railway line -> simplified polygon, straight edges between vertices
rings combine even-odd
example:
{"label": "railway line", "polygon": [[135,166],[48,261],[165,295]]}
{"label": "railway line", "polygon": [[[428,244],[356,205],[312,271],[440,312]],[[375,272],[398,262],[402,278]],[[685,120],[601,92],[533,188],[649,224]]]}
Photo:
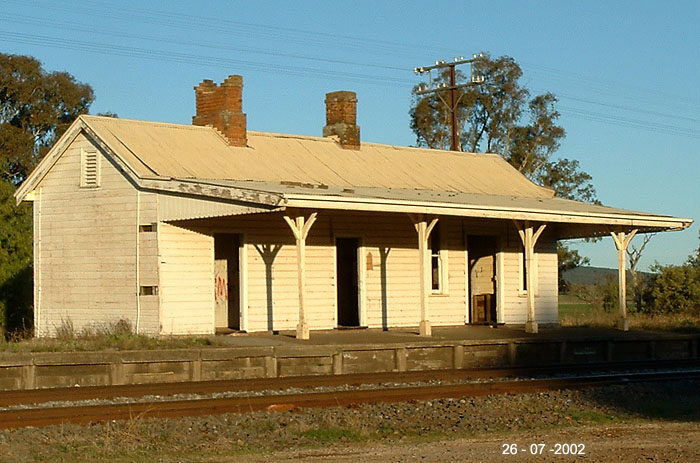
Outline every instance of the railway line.
{"label": "railway line", "polygon": [[[89,423],[144,417],[179,417],[252,412],[262,410],[288,410],[316,407],[349,406],[364,403],[393,402],[481,396],[495,394],[520,394],[562,389],[595,387],[643,382],[700,379],[700,366],[697,360],[654,361],[558,366],[554,367],[462,370],[445,370],[414,372],[280,378],[226,381],[178,383],[14,391],[0,393],[0,407],[52,402],[51,407],[11,408],[0,411],[0,429],[68,423]],[[121,397],[157,396],[162,399],[120,404],[74,405],[75,401]],[[233,397],[207,398],[177,398],[162,400],[164,396],[189,395],[201,395],[237,391],[244,395]],[[350,387],[345,389],[318,392],[318,388],[331,388],[339,386]],[[273,394],[253,394],[257,391],[278,391]],[[358,388],[359,385],[376,385],[371,388]],[[291,388],[295,390],[291,393],[285,393]]]}

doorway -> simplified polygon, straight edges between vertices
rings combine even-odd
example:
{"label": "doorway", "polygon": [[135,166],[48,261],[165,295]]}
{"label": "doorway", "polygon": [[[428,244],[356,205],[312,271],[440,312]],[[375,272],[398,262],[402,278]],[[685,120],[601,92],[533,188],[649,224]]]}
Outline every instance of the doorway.
{"label": "doorway", "polygon": [[359,238],[336,238],[336,258],[337,308],[337,321],[338,327],[360,327],[359,306],[358,265],[358,250],[360,246],[360,242]]}
{"label": "doorway", "polygon": [[497,323],[496,297],[497,293],[496,257],[497,245],[497,236],[468,235],[467,240],[469,266],[470,318],[470,324],[493,324]]}
{"label": "doorway", "polygon": [[214,265],[215,305],[215,326],[218,331],[235,330],[240,330],[240,324],[239,251],[242,240],[239,234],[220,233],[214,235],[215,258]]}

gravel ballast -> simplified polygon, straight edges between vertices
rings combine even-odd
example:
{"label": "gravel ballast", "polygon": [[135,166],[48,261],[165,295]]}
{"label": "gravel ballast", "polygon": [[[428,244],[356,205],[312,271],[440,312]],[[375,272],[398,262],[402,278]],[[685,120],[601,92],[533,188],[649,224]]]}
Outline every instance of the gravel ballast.
{"label": "gravel ballast", "polygon": [[319,448],[330,449],[369,445],[419,445],[424,442],[526,435],[540,431],[551,433],[590,426],[624,426],[647,423],[697,423],[700,419],[700,384],[696,381],[675,381],[664,383],[645,383],[580,390],[558,391],[518,395],[505,395],[355,406],[346,408],[304,409],[279,412],[273,411],[178,419],[142,419],[137,416],[130,420],[88,426],[70,425],[0,431],[0,462],[32,461],[135,461],[245,461],[272,452]]}

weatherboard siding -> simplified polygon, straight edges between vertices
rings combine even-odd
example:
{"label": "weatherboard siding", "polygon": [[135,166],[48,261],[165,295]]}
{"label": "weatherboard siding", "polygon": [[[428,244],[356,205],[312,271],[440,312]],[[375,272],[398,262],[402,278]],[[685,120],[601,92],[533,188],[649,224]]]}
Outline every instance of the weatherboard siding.
{"label": "weatherboard siding", "polygon": [[214,332],[214,241],[212,236],[179,226],[161,222],[158,226],[159,276],[159,295],[161,307],[161,334],[210,334]]}
{"label": "weatherboard siding", "polygon": [[[138,267],[138,276],[139,286],[150,287],[159,287],[159,253],[157,232],[158,228],[158,197],[156,193],[138,192],[139,216],[137,231],[139,242]],[[157,290],[155,295],[138,295],[138,302],[139,306],[138,329],[139,333],[150,334],[160,334],[160,320],[159,316],[160,298]],[[141,226],[149,226],[153,227],[152,231],[143,231]]]}
{"label": "weatherboard siding", "polygon": [[81,149],[97,149],[83,136],[79,134],[38,185],[41,192],[37,218],[40,238],[37,275],[38,281],[37,334],[43,336],[53,336],[61,325],[71,322],[76,332],[87,326],[103,326],[124,318],[135,325],[137,310],[136,298],[137,210],[136,190],[100,151],[100,186],[96,188],[81,188]]}
{"label": "weatherboard siding", "polygon": [[[546,232],[540,238],[535,248],[535,264],[537,275],[535,294],[536,320],[540,323],[558,323],[558,266],[556,246],[556,242],[551,235]],[[527,292],[522,290],[522,280],[523,246],[514,227],[508,234],[507,243],[503,248],[503,275],[501,279],[503,288],[503,300],[502,321],[509,324],[524,324],[527,320]]]}

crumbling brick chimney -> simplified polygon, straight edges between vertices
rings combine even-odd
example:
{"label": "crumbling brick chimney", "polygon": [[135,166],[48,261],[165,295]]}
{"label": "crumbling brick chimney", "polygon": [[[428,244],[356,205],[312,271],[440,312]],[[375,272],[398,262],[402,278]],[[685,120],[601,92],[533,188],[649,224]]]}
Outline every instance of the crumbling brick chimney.
{"label": "crumbling brick chimney", "polygon": [[325,101],[326,107],[326,125],[323,129],[323,137],[335,136],[339,137],[340,144],[344,149],[360,150],[360,128],[356,123],[356,118],[357,100],[355,92],[347,91],[338,91],[327,93]]}
{"label": "crumbling brick chimney", "polygon": [[196,115],[192,118],[193,125],[204,126],[212,126],[220,131],[232,146],[247,146],[246,116],[242,111],[242,92],[243,84],[241,75],[231,75],[219,86],[210,80],[204,80],[198,86],[194,87],[196,96]]}

